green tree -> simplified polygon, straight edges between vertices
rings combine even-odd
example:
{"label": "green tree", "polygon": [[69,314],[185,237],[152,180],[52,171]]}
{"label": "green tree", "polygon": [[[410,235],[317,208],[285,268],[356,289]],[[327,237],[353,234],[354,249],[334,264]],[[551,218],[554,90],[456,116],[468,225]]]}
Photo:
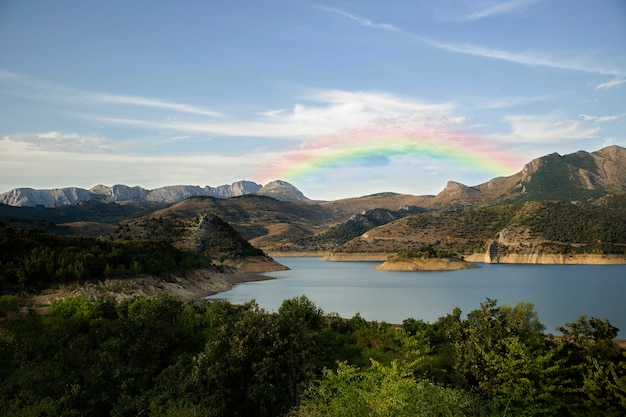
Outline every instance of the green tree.
{"label": "green tree", "polygon": [[626,415],[626,370],[625,351],[612,341],[617,335],[618,329],[613,326],[606,320],[582,316],[576,321],[559,328],[563,336],[556,343],[554,349],[560,353],[561,360],[564,364],[563,368],[569,377],[568,384],[571,391],[577,393],[577,399],[574,404],[579,416],[587,413],[611,416]]}
{"label": "green tree", "polygon": [[486,414],[479,400],[459,390],[439,386],[427,381],[418,381],[412,377],[412,370],[394,360],[388,367],[372,360],[372,366],[363,370],[340,362],[336,371],[326,370],[323,378],[312,386],[305,400],[289,415],[293,417],[340,416],[388,417],[407,416],[480,416]]}

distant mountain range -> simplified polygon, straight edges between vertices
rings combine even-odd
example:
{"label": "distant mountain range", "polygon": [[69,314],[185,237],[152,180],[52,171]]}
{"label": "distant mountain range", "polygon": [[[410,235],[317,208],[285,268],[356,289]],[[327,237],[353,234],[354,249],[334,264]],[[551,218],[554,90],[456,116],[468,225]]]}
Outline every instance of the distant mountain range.
{"label": "distant mountain range", "polygon": [[[626,191],[626,149],[618,146],[609,146],[594,152],[581,151],[563,156],[553,153],[536,159],[525,165],[522,171],[507,177],[498,177],[480,185],[469,186],[451,180],[437,196],[421,196],[408,204],[435,209],[483,206],[513,202],[539,200],[583,200],[600,197],[607,194]],[[88,190],[75,187],[39,190],[30,188],[17,188],[0,195],[0,203],[18,207],[57,207],[75,204],[84,201],[114,202],[139,201],[158,203],[175,203],[194,196],[205,196],[219,198],[229,198],[252,194],[268,196],[281,201],[311,201],[296,187],[284,181],[276,180],[263,186],[254,182],[244,180],[216,187],[189,185],[166,186],[150,190],[137,186],[117,185],[111,186],[97,185]],[[382,206],[365,206],[363,210],[377,208]]]}
{"label": "distant mountain range", "polygon": [[251,181],[241,181],[235,182],[230,185],[223,185],[216,187],[206,186],[182,185],[166,186],[150,190],[137,186],[117,185],[111,186],[97,185],[88,190],[75,187],[48,189],[17,188],[0,195],[0,203],[18,207],[32,207],[36,206],[55,207],[70,205],[85,201],[99,201],[104,203],[130,201],[144,201],[158,203],[174,203],[193,196],[204,196],[220,198],[228,198],[251,194],[266,195],[284,201],[305,201],[309,200],[298,189],[286,182],[278,180],[269,183],[264,186]]}
{"label": "distant mountain range", "polygon": [[172,186],[151,190],[120,185],[111,187],[97,186],[89,190],[70,188],[51,190],[16,189],[0,195],[0,221],[19,227],[37,227],[57,233],[108,237],[112,239],[136,239],[154,235],[154,225],[163,226],[160,231],[176,228],[181,219],[190,219],[209,213],[228,223],[246,240],[256,247],[271,253],[291,252],[378,253],[385,254],[425,245],[466,254],[478,252],[482,256],[487,244],[504,260],[507,253],[532,259],[545,251],[556,253],[624,253],[626,247],[626,148],[610,146],[591,153],[583,151],[561,156],[555,153],[535,159],[514,175],[496,178],[474,187],[452,181],[437,195],[416,196],[389,192],[332,201],[314,201],[307,198],[295,186],[283,181],[274,181],[264,186],[246,180],[222,187]]}

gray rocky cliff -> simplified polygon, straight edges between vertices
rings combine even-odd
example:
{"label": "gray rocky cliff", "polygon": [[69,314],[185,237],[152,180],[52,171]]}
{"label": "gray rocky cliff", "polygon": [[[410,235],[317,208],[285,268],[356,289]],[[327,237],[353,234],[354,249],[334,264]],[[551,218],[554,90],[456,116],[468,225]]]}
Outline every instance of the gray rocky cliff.
{"label": "gray rocky cliff", "polygon": [[14,189],[6,193],[0,194],[0,203],[15,206],[33,206],[42,205],[46,207],[54,207],[74,204],[80,201],[87,201],[93,199],[93,194],[89,191],[81,188],[71,187],[66,188],[39,190],[28,188],[20,188]]}
{"label": "gray rocky cliff", "polygon": [[82,201],[96,200],[103,202],[117,202],[133,200],[141,200],[154,202],[173,203],[195,196],[205,196],[219,198],[227,198],[258,193],[271,196],[279,200],[308,200],[299,190],[290,184],[283,181],[274,181],[265,187],[252,181],[238,181],[228,185],[223,185],[215,187],[208,186],[182,185],[165,186],[150,190],[137,186],[118,185],[108,186],[100,184],[95,186],[88,190],[75,187],[52,189],[17,188],[4,193],[0,194],[0,203],[19,207],[23,206],[32,207],[39,205],[47,207],[56,207],[76,204]]}

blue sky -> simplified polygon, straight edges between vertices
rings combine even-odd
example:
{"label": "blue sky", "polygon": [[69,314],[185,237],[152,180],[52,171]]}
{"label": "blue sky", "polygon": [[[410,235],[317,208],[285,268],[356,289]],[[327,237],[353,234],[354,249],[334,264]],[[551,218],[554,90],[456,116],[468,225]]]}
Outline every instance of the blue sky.
{"label": "blue sky", "polygon": [[264,183],[276,179],[288,180],[311,198],[329,200],[389,191],[419,195],[439,193],[449,179],[473,186],[497,176],[513,175],[532,159],[553,152],[565,154],[581,150],[594,151],[611,144],[626,146],[626,2],[619,0],[541,0],[469,1],[465,0],[355,1],[158,1],[28,1],[4,0],[0,5],[0,193],[16,187],[47,188],[123,184],[152,188],[177,184],[217,186],[244,179]]}

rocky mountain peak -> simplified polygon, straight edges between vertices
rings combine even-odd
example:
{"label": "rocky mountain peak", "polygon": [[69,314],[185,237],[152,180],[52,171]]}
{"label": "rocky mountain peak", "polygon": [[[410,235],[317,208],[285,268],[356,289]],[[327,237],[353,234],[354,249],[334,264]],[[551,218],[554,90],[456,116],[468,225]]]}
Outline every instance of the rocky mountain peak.
{"label": "rocky mountain peak", "polygon": [[448,181],[445,188],[441,193],[445,193],[451,195],[468,194],[479,193],[479,191],[473,188],[457,182],[453,181]]}
{"label": "rocky mountain peak", "polygon": [[310,201],[308,198],[304,196],[302,192],[288,182],[280,180],[276,180],[267,184],[260,189],[256,194],[272,197],[279,200],[286,201]]}
{"label": "rocky mountain peak", "polygon": [[482,193],[479,189],[472,187],[453,181],[448,181],[445,188],[440,193],[435,196],[431,202],[432,205],[441,208],[445,207],[450,208],[459,208],[472,205],[481,198]]}
{"label": "rocky mountain peak", "polygon": [[524,166],[521,172],[523,181],[528,181],[532,176],[532,175],[538,171],[547,164],[553,163],[561,158],[561,155],[557,153],[553,153],[534,159],[526,164]]}

